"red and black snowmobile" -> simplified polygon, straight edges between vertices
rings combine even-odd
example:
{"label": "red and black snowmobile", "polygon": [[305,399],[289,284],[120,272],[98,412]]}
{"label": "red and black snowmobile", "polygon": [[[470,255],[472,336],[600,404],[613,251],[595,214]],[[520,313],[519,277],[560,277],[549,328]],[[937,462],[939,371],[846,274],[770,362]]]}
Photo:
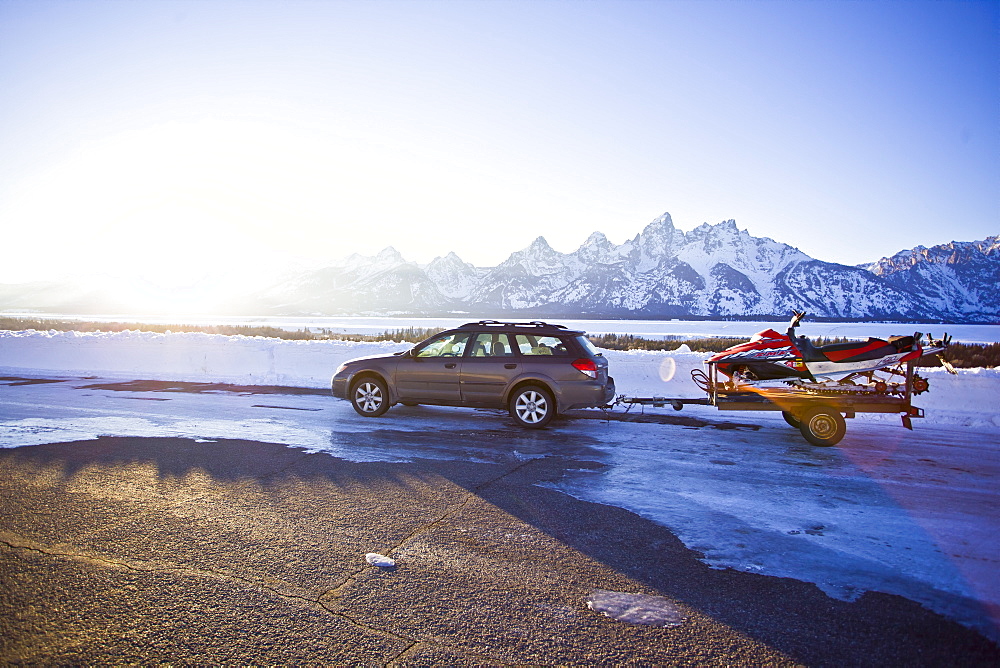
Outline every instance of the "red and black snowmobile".
{"label": "red and black snowmobile", "polygon": [[[796,336],[795,331],[805,313],[795,312],[785,335],[771,329],[756,333],[748,342],[733,346],[711,357],[707,362],[716,365],[719,371],[729,377],[734,385],[754,385],[769,381],[779,381],[806,389],[834,389],[883,393],[897,390],[899,383],[893,383],[891,376],[907,376],[901,366],[925,355],[937,353],[943,365],[953,371],[940,354],[951,340],[946,336],[938,340],[928,339],[925,345],[919,332],[909,336],[891,336],[887,339],[869,338],[865,341],[853,341],[816,347],[805,337]],[[927,389],[927,380],[914,375],[913,392],[919,394]]]}

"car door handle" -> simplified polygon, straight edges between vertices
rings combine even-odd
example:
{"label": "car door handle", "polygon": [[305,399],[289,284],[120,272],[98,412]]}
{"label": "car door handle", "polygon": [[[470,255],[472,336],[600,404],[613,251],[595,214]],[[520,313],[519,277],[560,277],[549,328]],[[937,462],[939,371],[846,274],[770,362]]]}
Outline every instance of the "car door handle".
{"label": "car door handle", "polygon": [[445,368],[452,369],[450,368],[455,368],[457,365],[457,363],[447,363],[446,365],[445,363]]}
{"label": "car door handle", "polygon": [[504,365],[505,370],[506,369],[515,369],[518,365],[514,363],[508,363]]}

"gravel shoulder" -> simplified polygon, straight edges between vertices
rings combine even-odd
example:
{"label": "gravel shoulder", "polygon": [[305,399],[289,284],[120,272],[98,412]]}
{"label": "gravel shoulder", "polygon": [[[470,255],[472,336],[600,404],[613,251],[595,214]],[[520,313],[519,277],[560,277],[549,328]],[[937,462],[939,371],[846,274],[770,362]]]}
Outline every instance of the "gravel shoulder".
{"label": "gravel shoulder", "polygon": [[[577,457],[548,456],[501,463],[429,460],[406,463],[355,463],[278,445],[242,440],[202,442],[188,439],[104,437],[97,440],[0,450],[0,656],[7,663],[297,663],[401,665],[998,665],[1000,648],[980,635],[900,597],[868,592],[855,602],[834,601],[810,583],[707,567],[666,529],[625,510],[581,501],[538,484],[594,464]],[[664,596],[685,614],[681,625],[665,628],[619,621],[588,608],[587,599],[595,589]],[[364,562],[369,551],[395,558],[395,569],[377,569]]]}

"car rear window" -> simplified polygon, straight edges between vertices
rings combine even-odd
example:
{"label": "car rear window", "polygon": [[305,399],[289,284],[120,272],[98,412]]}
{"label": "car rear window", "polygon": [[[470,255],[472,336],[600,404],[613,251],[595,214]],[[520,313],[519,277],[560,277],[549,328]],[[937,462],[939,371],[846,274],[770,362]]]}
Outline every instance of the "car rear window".
{"label": "car rear window", "polygon": [[528,334],[517,334],[515,337],[519,351],[522,355],[531,356],[568,356],[570,353],[566,346],[564,341],[558,337],[550,336],[543,336]]}
{"label": "car rear window", "polygon": [[578,344],[588,353],[593,356],[600,356],[602,354],[585,335],[580,335],[575,337]]}

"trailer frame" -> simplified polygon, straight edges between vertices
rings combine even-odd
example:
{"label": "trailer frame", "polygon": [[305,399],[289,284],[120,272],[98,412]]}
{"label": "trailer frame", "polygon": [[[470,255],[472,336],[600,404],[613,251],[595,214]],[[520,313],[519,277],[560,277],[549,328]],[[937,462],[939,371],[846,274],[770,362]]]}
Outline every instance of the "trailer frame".
{"label": "trailer frame", "polygon": [[[845,419],[852,419],[859,413],[900,413],[903,427],[912,430],[912,418],[924,418],[924,410],[913,405],[915,360],[905,364],[905,380],[899,393],[894,394],[847,390],[842,393],[824,393],[781,387],[737,386],[731,382],[719,382],[719,372],[715,362],[705,362],[710,372],[692,371],[695,382],[707,392],[705,398],[657,397],[619,397],[615,403],[660,407],[670,406],[679,411],[686,405],[704,405],[713,406],[722,411],[780,411],[788,424],[799,429],[805,439],[816,446],[832,446],[839,442],[846,433]],[[701,372],[703,379],[694,376]]]}

